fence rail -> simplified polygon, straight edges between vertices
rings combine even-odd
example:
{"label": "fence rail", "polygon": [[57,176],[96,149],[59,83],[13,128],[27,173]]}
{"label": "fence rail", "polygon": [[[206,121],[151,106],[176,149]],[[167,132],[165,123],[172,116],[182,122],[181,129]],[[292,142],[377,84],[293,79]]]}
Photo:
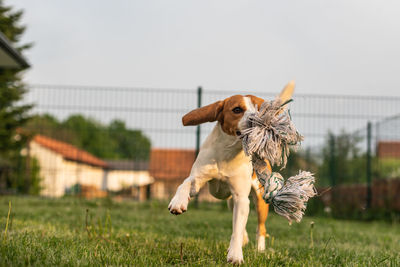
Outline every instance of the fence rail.
{"label": "fence rail", "polygon": [[[291,157],[284,175],[294,174],[299,168],[308,169],[316,173],[320,185],[329,186],[344,184],[365,183],[371,184],[373,179],[391,178],[400,177],[400,144],[400,97],[304,94],[296,93],[293,97],[294,101],[291,105],[291,112],[294,122],[305,138],[302,149]],[[108,126],[115,118],[125,123],[127,129],[140,130],[150,140],[152,150],[144,160],[151,161],[151,154],[158,150],[171,153],[171,160],[164,159],[163,165],[173,165],[175,169],[180,167],[171,161],[183,159],[173,153],[185,153],[189,151],[195,151],[214,126],[211,122],[197,127],[182,127],[181,116],[201,104],[205,105],[235,94],[253,94],[266,99],[273,99],[279,92],[255,92],[250,90],[232,91],[211,90],[194,88],[187,89],[137,88],[94,86],[70,86],[29,84],[29,90],[24,101],[35,105],[31,114],[50,114],[65,126],[72,115],[79,114],[86,118],[91,118],[98,127],[86,128],[82,126],[81,131],[96,138],[90,131],[103,131],[110,135]],[[103,160],[110,160],[101,156],[107,154],[90,147],[91,142],[82,143],[70,137],[76,147],[84,151],[88,151]],[[155,177],[155,184],[165,182],[164,189],[166,196],[174,190],[168,188],[169,183],[173,188],[182,177],[163,179]],[[52,132],[44,130],[45,124],[37,124],[37,132],[43,134]],[[114,157],[119,160],[138,160],[133,156],[127,157],[122,154]],[[63,131],[58,132],[63,141],[62,134],[73,136],[67,126]],[[181,173],[186,174],[189,163],[183,165]],[[103,149],[108,149],[105,143]],[[164,167],[166,173],[169,169]]]}

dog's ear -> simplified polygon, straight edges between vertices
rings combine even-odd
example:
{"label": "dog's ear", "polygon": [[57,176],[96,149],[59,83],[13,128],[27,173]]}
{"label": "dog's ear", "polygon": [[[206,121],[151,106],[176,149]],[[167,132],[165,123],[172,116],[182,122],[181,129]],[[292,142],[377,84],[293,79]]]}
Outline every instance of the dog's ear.
{"label": "dog's ear", "polygon": [[290,81],[284,88],[281,92],[278,97],[281,101],[283,103],[284,103],[289,100],[290,100],[293,94],[295,86],[295,82],[294,81]]}
{"label": "dog's ear", "polygon": [[182,117],[182,122],[184,126],[194,125],[198,125],[202,123],[216,121],[219,114],[222,111],[224,103],[223,101],[218,101],[214,103],[197,109],[193,110]]}

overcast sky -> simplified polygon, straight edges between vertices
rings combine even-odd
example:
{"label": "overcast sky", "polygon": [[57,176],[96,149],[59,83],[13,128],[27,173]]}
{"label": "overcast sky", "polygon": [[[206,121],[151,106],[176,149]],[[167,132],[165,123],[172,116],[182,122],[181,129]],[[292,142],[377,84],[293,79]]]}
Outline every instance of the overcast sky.
{"label": "overcast sky", "polygon": [[296,79],[299,93],[374,95],[400,95],[400,0],[346,0],[324,1],[319,0],[261,1],[204,0],[200,1],[150,0],[135,1],[65,0],[6,0],[6,4],[26,10],[23,23],[29,26],[23,41],[32,41],[36,44],[26,55],[33,67],[25,74],[25,80],[30,83],[172,88],[194,88],[201,84],[206,89],[235,90],[249,89],[254,91],[277,92],[289,80]]}

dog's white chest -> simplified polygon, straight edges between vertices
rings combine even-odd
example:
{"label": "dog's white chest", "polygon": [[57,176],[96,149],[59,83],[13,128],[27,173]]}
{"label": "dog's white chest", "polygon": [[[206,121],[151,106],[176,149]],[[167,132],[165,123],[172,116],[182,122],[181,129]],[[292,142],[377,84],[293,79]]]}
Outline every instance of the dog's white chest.
{"label": "dog's white chest", "polygon": [[192,170],[201,171],[199,172],[207,173],[213,177],[210,178],[221,180],[226,182],[229,181],[230,177],[241,175],[251,176],[252,168],[250,158],[246,156],[242,148],[241,140],[236,137],[225,134],[221,129],[220,125],[218,123],[214,128],[212,132],[208,137],[201,148],[200,153]]}

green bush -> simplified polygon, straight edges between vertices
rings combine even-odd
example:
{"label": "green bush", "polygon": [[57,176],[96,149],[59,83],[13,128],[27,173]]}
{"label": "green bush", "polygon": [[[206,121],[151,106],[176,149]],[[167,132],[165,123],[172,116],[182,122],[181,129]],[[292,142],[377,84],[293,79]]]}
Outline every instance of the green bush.
{"label": "green bush", "polygon": [[40,166],[36,158],[18,155],[11,163],[11,170],[8,183],[8,187],[14,189],[18,193],[26,194],[39,195],[42,188],[41,185]]}
{"label": "green bush", "polygon": [[385,158],[381,159],[377,158],[373,161],[375,162],[374,167],[374,177],[377,178],[400,178],[400,159],[392,158]]}

